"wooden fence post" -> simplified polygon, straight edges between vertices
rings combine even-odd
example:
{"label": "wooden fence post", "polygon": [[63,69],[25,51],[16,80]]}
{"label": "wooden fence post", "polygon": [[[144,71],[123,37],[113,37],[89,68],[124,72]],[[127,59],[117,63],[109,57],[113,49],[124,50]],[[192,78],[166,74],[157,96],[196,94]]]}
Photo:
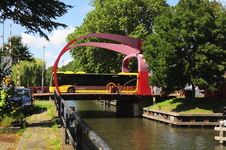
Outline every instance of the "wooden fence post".
{"label": "wooden fence post", "polygon": [[221,144],[224,144],[226,140],[225,134],[226,128],[224,125],[225,125],[225,121],[220,121],[220,127],[216,127],[213,129],[219,131],[219,136],[215,136],[215,140],[219,140],[220,145]]}

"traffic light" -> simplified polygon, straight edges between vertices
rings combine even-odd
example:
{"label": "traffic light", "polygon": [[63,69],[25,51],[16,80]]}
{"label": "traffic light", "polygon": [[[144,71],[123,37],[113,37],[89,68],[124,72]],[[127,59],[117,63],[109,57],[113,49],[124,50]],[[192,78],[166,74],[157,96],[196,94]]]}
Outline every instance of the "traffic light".
{"label": "traffic light", "polygon": [[223,120],[226,120],[226,106],[224,106],[223,109]]}

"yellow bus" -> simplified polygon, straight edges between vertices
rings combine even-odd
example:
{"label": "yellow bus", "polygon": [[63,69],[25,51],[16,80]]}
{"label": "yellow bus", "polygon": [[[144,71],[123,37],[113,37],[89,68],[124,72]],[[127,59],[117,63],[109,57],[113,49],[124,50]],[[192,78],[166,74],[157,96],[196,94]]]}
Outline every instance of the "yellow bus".
{"label": "yellow bus", "polygon": [[[119,93],[131,93],[129,94],[135,93],[133,94],[138,93],[138,87],[137,89],[138,79],[138,74],[136,73],[129,73],[109,74],[101,74],[89,73],[79,72],[75,73],[70,71],[65,71],[67,72],[57,72],[57,82],[61,93]],[[50,82],[49,91],[50,92],[54,92],[55,87],[54,78],[54,73],[52,73]]]}

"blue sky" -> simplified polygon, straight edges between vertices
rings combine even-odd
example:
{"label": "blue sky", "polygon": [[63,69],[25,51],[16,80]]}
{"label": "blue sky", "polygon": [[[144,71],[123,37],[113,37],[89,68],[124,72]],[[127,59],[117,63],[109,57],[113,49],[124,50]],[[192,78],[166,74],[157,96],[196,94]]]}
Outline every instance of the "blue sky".
{"label": "blue sky", "polygon": [[[75,6],[74,7],[74,8],[69,10],[68,13],[63,16],[64,17],[57,18],[57,22],[65,23],[68,27],[64,29],[65,28],[59,28],[55,30],[50,33],[46,31],[45,33],[47,34],[50,40],[49,42],[39,36],[39,34],[25,34],[26,29],[25,28],[13,23],[13,20],[12,23],[12,36],[22,36],[23,40],[22,41],[25,46],[26,43],[34,57],[43,59],[43,50],[45,50],[44,60],[46,61],[47,68],[53,65],[58,55],[63,48],[66,44],[66,37],[68,34],[73,32],[76,26],[78,26],[82,25],[83,21],[83,19],[87,16],[85,15],[93,9],[93,8],[87,4],[91,1],[89,0],[59,0],[61,1],[69,5]],[[10,20],[6,20],[4,23],[4,43],[7,43],[7,40],[10,36]],[[62,65],[66,65],[69,62],[73,60],[73,59],[69,54],[69,52],[66,52],[61,58],[59,63],[58,66],[61,67]],[[179,0],[167,0],[167,3],[171,5],[172,6],[177,4]],[[2,24],[0,24],[0,35],[2,35],[2,28],[3,28]],[[1,39],[0,38],[0,43],[2,43]],[[42,47],[45,46],[45,48]]]}

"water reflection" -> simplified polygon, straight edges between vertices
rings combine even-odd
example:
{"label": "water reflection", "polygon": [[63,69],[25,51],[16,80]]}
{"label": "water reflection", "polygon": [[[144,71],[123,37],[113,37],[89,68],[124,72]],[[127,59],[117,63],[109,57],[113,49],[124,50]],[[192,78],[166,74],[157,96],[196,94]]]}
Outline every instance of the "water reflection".
{"label": "water reflection", "polygon": [[[216,150],[220,149],[221,150],[226,149],[226,147],[219,144],[219,141],[214,140],[214,136],[220,135],[218,131],[214,131],[213,127],[209,128],[205,128],[198,127],[194,128],[182,127],[175,127],[170,125],[155,121],[150,120],[143,118],[137,118],[121,116],[116,114],[116,109],[114,106],[108,107],[103,106],[102,104],[96,101],[67,101],[68,104],[75,106],[76,113],[106,142],[113,150],[160,150],[182,150]],[[84,149],[94,149],[92,143],[86,139],[84,140],[85,145]]]}

